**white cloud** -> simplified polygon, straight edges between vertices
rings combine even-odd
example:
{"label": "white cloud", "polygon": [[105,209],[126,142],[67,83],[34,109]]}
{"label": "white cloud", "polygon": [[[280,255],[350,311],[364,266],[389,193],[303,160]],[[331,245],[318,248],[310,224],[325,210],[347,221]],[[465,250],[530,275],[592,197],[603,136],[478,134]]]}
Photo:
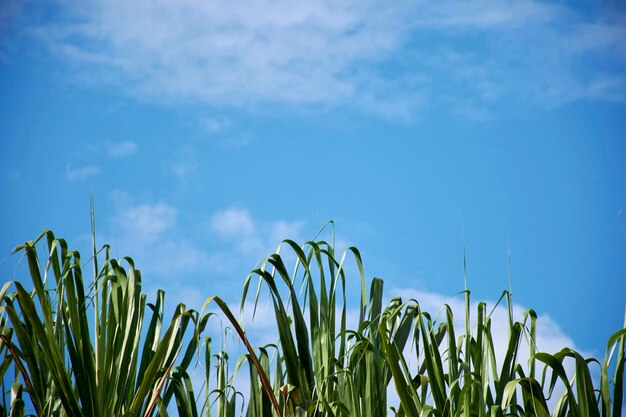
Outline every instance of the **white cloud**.
{"label": "white cloud", "polygon": [[559,14],[565,12],[560,7],[539,1],[517,1],[506,3],[490,0],[469,3],[457,1],[429,2],[423,2],[418,6],[421,12],[413,24],[422,27],[452,29],[457,29],[466,31],[483,30],[493,30],[517,28],[528,26],[536,26],[545,24],[555,20]]}
{"label": "white cloud", "polygon": [[[257,222],[247,209],[232,207],[213,215],[210,221],[210,228],[222,239],[231,242],[236,253],[252,257],[258,257],[257,261],[273,252],[282,240],[289,238],[297,241],[301,239],[301,230],[305,223],[301,222],[276,221],[270,222]],[[227,259],[230,255],[222,253],[220,259]]]}
{"label": "white cloud", "polygon": [[172,174],[180,181],[186,181],[186,179],[200,168],[200,164],[196,162],[190,160],[180,159],[180,160],[173,162],[169,164],[169,169]]}
{"label": "white cloud", "polygon": [[199,245],[182,235],[178,223],[178,209],[164,201],[152,202],[138,202],[136,198],[128,193],[121,191],[115,191],[111,196],[114,208],[113,212],[108,218],[108,227],[101,239],[112,244],[115,256],[130,256],[135,259],[139,268],[161,277],[169,277],[183,273],[201,271],[207,263],[209,258],[207,253],[201,249]]}
{"label": "white cloud", "polygon": [[236,150],[240,149],[244,147],[250,143],[252,139],[251,135],[247,133],[237,133],[237,134],[225,136],[219,139],[219,143],[220,147],[224,150]]}
{"label": "white cloud", "polygon": [[201,125],[210,133],[217,133],[222,132],[229,129],[233,126],[233,122],[229,119],[224,117],[205,117],[200,120]]}
{"label": "white cloud", "polygon": [[[339,74],[358,61],[374,57],[397,44],[399,33],[383,29],[389,26],[391,18],[398,18],[398,12],[368,16],[360,1],[341,5],[331,2],[314,3],[258,0],[244,3],[191,1],[171,3],[151,2],[130,3],[119,1],[102,1],[86,4],[67,2],[69,14],[83,20],[82,24],[57,26],[46,33],[55,36],[55,46],[64,53],[83,62],[103,63],[120,75],[134,79],[135,88],[140,94],[197,99],[222,104],[234,104],[266,102],[322,103],[350,98],[357,86]],[[86,45],[91,40],[100,46],[94,49]]]}
{"label": "white cloud", "polygon": [[252,135],[238,127],[232,120],[226,117],[217,115],[219,116],[204,117],[199,120],[199,124],[205,131],[209,133],[209,139],[214,142],[223,150],[237,150],[242,148],[249,144],[252,139]]}
{"label": "white cloud", "polygon": [[231,238],[243,235],[251,235],[255,233],[255,226],[248,210],[236,208],[230,208],[224,211],[216,213],[211,220],[211,228],[222,237],[227,238]]}
{"label": "white cloud", "polygon": [[[477,107],[502,108],[493,101],[516,99],[558,105],[577,99],[623,100],[626,41],[624,19],[619,12],[583,11],[542,1],[520,0],[506,3],[490,0],[480,0],[469,3],[454,0],[383,3],[375,0],[321,1],[317,2],[254,0],[243,2],[189,0],[173,2],[149,1],[98,0],[87,3],[74,1],[58,2],[66,19],[37,30],[53,49],[79,66],[82,78],[121,86],[131,94],[159,101],[201,101],[212,105],[261,108],[268,104],[289,105],[292,109],[314,105],[318,107],[347,106],[389,117],[408,117],[425,106],[452,100],[466,108],[460,112],[477,117],[468,107],[474,100]],[[209,118],[203,122],[212,134],[230,128],[229,119]],[[472,74],[463,73],[469,66],[481,70]],[[595,64],[596,58],[605,63],[602,72]],[[451,55],[460,57],[455,64],[444,57]]]}
{"label": "white cloud", "polygon": [[93,165],[87,165],[83,163],[69,163],[66,167],[66,179],[73,181],[81,181],[91,179],[100,172],[100,167]]}
{"label": "white cloud", "polygon": [[166,171],[174,175],[179,182],[184,183],[195,173],[202,167],[198,159],[198,151],[195,146],[188,145],[184,145],[173,155],[169,155],[165,163],[166,165]]}
{"label": "white cloud", "polygon": [[[210,219],[209,228],[213,233],[208,243],[215,249],[209,249],[204,246],[208,242],[200,242],[185,235],[183,231],[198,225],[179,225],[179,209],[164,201],[142,201],[127,192],[115,191],[110,196],[114,211],[107,217],[107,227],[104,233],[98,235],[99,241],[112,244],[114,256],[130,256],[136,260],[138,267],[160,278],[175,276],[185,273],[187,281],[178,284],[187,285],[200,274],[208,272],[222,276],[235,274],[240,280],[233,281],[231,286],[221,287],[224,294],[234,290],[239,291],[246,273],[253,268],[256,263],[275,251],[282,240],[288,238],[300,241],[303,222],[274,221],[264,222],[255,220],[247,209],[231,208],[218,212]],[[288,264],[296,259],[289,253],[283,259]],[[160,285],[166,285],[166,282],[159,281]],[[216,238],[218,242],[210,242]]]}
{"label": "white cloud", "polygon": [[135,142],[129,141],[124,141],[120,142],[105,142],[106,151],[108,155],[115,158],[119,158],[129,156],[137,152],[138,146]]}
{"label": "white cloud", "polygon": [[116,216],[116,221],[120,221],[120,226],[124,229],[126,233],[133,236],[133,238],[141,242],[152,243],[163,236],[165,232],[170,231],[176,223],[177,213],[176,209],[162,202],[154,204],[149,204],[145,203],[134,206],[127,207]]}

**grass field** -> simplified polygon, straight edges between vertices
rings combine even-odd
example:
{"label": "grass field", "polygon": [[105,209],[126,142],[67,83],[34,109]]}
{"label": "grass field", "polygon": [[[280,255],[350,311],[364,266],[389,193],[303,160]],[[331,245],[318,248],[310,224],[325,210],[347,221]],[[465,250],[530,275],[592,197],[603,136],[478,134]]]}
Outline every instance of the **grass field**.
{"label": "grass field", "polygon": [[[531,309],[518,321],[512,315],[511,293],[504,291],[501,301],[508,310],[508,340],[505,346],[494,346],[491,315],[485,303],[470,304],[470,291],[465,289],[465,312],[455,312],[447,305],[439,312],[422,311],[419,300],[388,299],[383,294],[383,279],[367,279],[359,251],[355,248],[336,254],[332,242],[316,241],[301,246],[286,239],[280,252],[271,255],[243,281],[241,308],[256,309],[261,299],[268,299],[277,337],[275,343],[257,346],[233,307],[215,295],[207,298],[201,311],[190,310],[180,303],[166,316],[165,294],[161,291],[150,301],[142,290],[142,277],[131,258],[111,259],[108,247],[94,248],[87,263],[51,232],[43,232],[38,239],[15,248],[27,260],[30,277],[5,283],[0,292],[0,352],[3,396],[0,405],[0,416],[228,416],[352,416],[356,417],[403,416],[522,416],[621,417],[623,406],[626,327],[619,330],[607,341],[606,355],[600,360],[586,358],[565,346],[556,355],[538,351],[535,344],[537,316]],[[208,323],[219,315],[242,343],[241,349],[214,349],[224,345]],[[350,325],[348,308],[358,305],[356,324]],[[464,314],[464,326],[455,326],[454,314]],[[520,360],[522,349],[529,349],[529,362]],[[236,383],[247,372],[245,390]],[[346,290],[354,281],[359,283],[357,292]]]}

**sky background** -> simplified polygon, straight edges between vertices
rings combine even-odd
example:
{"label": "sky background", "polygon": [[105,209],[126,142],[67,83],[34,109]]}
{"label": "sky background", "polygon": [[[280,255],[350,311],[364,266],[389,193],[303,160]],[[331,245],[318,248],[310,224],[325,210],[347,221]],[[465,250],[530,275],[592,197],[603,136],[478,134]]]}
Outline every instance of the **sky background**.
{"label": "sky background", "polygon": [[542,322],[540,349],[555,350],[568,345],[602,358],[607,338],[623,324],[626,299],[626,9],[617,2],[472,1],[246,1],[234,4],[228,1],[2,1],[0,11],[0,281],[26,278],[11,248],[51,228],[74,248],[88,250],[90,237],[90,191],[94,192],[98,242],[112,244],[114,255],[135,257],[148,289],[164,288],[171,303],[181,300],[196,308],[211,294],[238,301],[246,274],[286,237],[302,243],[315,237],[324,222],[335,220],[338,247],[357,246],[362,252],[366,274],[384,278],[387,295],[415,296],[430,308],[463,300],[454,295],[463,290],[463,245],[465,241],[469,287],[474,300],[496,301],[509,286],[506,255],[510,247],[513,298],[519,313],[532,306]]}

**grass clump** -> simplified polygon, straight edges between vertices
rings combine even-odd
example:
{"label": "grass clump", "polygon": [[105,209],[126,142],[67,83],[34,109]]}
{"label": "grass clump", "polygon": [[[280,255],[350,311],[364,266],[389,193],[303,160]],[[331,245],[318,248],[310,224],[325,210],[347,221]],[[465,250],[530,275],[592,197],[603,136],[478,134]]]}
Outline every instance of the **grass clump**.
{"label": "grass clump", "polygon": [[[68,250],[66,242],[45,231],[38,239],[15,248],[28,259],[30,283],[6,282],[0,293],[0,369],[3,391],[0,416],[21,416],[31,413],[38,416],[167,416],[174,412],[179,416],[260,417],[282,416],[421,417],[492,416],[621,417],[624,388],[624,348],[626,328],[619,330],[608,341],[603,362],[584,357],[567,347],[555,354],[536,351],[536,314],[530,309],[519,323],[513,319],[510,292],[502,295],[508,307],[508,338],[506,346],[494,346],[491,318],[485,303],[478,303],[475,312],[470,312],[470,291],[465,291],[465,328],[456,329],[452,308],[444,305],[440,319],[421,309],[419,300],[384,299],[382,279],[366,280],[360,253],[355,247],[337,255],[331,242],[312,241],[300,246],[289,239],[282,243],[294,260],[293,269],[287,268],[284,254],[274,253],[245,279],[240,308],[251,305],[255,312],[263,296],[269,300],[276,325],[277,343],[257,347],[227,303],[216,296],[208,298],[200,313],[179,304],[169,322],[164,319],[164,293],[159,291],[154,303],[148,303],[141,287],[141,275],[129,257],[121,263],[110,257],[107,245],[93,258],[94,279],[84,283],[80,254]],[[215,312],[206,312],[215,304],[246,348],[230,373],[228,351],[213,352],[207,322]],[[247,367],[249,391],[243,395],[235,384],[235,374]],[[356,323],[350,326],[349,298],[356,279]],[[48,253],[42,263],[36,248],[37,240],[43,243]],[[197,386],[194,360],[200,362],[202,386]],[[520,362],[520,352],[527,345],[531,360]],[[245,395],[245,409],[238,406]],[[500,360],[495,349],[504,350]],[[348,275],[345,263],[353,264]],[[98,257],[105,258],[98,268]]]}
{"label": "grass clump", "polygon": [[[24,391],[28,397],[28,402],[37,416],[152,416],[156,408],[166,407],[171,398],[185,396],[177,386],[184,383],[185,374],[197,345],[198,338],[193,336],[185,346],[185,335],[202,329],[204,323],[195,312],[187,310],[183,304],[178,305],[170,321],[164,320],[164,292],[159,290],[155,303],[148,304],[142,290],[141,275],[130,258],[123,258],[128,267],[109,257],[108,247],[104,247],[104,262],[100,270],[94,257],[95,275],[90,285],[84,282],[80,253],[69,251],[66,242],[48,231],[41,234],[38,239],[17,247],[14,251],[23,253],[27,259],[32,290],[27,290],[21,282],[7,282],[0,292],[2,303],[0,307],[2,370],[4,393],[12,370],[11,400],[0,404],[0,415],[24,415]],[[40,262],[36,246],[37,242],[44,239],[48,254],[44,264]]]}

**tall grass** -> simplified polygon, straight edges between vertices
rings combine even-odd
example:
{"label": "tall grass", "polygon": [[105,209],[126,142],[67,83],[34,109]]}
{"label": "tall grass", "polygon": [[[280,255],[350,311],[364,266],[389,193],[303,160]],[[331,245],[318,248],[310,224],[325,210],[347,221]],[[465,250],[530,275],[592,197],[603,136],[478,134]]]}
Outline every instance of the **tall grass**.
{"label": "tall grass", "polygon": [[[286,239],[280,253],[273,254],[245,279],[240,310],[269,298],[278,341],[274,345],[256,346],[243,323],[225,301],[216,296],[208,298],[200,313],[179,304],[169,322],[164,320],[164,293],[160,290],[154,303],[148,304],[141,288],[141,276],[129,257],[121,263],[111,258],[105,245],[102,268],[94,257],[94,279],[88,286],[84,283],[79,253],[69,251],[65,242],[47,231],[40,236],[48,253],[42,263],[34,242],[28,242],[15,250],[27,258],[30,272],[29,283],[7,282],[0,292],[0,368],[4,393],[0,416],[24,415],[29,406],[35,415],[58,416],[166,416],[174,412],[179,416],[260,417],[281,416],[427,417],[488,416],[620,417],[623,403],[626,326],[608,340],[603,361],[583,357],[567,347],[555,354],[536,351],[537,316],[531,309],[517,322],[513,316],[510,292],[504,292],[501,299],[508,307],[508,338],[506,346],[494,346],[491,314],[485,303],[478,303],[473,312],[469,291],[465,291],[465,325],[456,329],[453,310],[446,305],[437,316],[423,310],[419,300],[384,299],[382,279],[366,279],[361,256],[355,247],[337,255],[332,243],[314,240],[302,246]],[[244,351],[231,367],[231,352],[213,351],[214,341],[207,328],[214,304],[241,341]],[[234,381],[247,369],[249,392],[242,393]],[[519,359],[524,348],[529,348],[529,362]],[[286,266],[285,250],[293,260],[293,269]]]}
{"label": "tall grass", "polygon": [[[66,242],[48,231],[41,234],[38,239],[17,247],[15,251],[24,254],[28,263],[32,290],[27,290],[21,282],[6,282],[0,293],[2,304],[0,312],[3,384],[9,379],[7,374],[12,366],[14,373],[10,406],[6,401],[0,407],[0,414],[23,415],[23,392],[27,393],[35,415],[42,416],[149,416],[158,408],[165,408],[173,393],[177,398],[185,394],[176,389],[195,352],[198,338],[193,336],[186,347],[182,342],[186,333],[201,330],[203,323],[198,314],[179,304],[170,322],[164,320],[164,292],[159,290],[155,303],[148,304],[142,291],[141,276],[130,258],[124,258],[127,268],[109,256],[108,247],[104,247],[104,263],[99,270],[95,261],[95,276],[90,286],[85,285],[80,253],[69,251]],[[35,245],[43,238],[48,254],[42,265]]]}

